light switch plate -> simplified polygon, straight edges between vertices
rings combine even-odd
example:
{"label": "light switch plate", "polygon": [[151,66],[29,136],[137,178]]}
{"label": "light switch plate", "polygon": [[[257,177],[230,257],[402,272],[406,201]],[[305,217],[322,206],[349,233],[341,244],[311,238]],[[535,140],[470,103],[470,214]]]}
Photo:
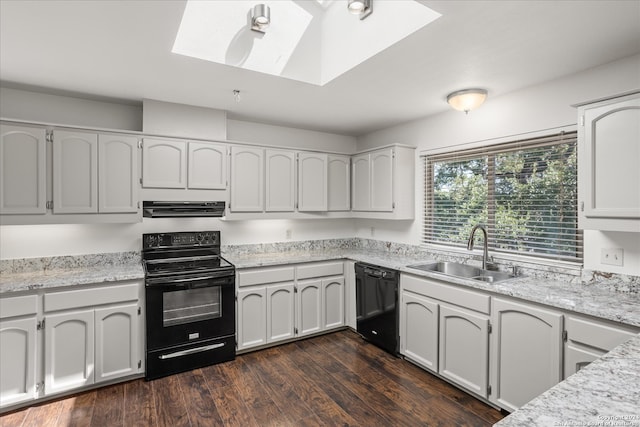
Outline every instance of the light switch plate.
{"label": "light switch plate", "polygon": [[601,264],[611,265],[618,266],[623,266],[623,248],[601,248]]}

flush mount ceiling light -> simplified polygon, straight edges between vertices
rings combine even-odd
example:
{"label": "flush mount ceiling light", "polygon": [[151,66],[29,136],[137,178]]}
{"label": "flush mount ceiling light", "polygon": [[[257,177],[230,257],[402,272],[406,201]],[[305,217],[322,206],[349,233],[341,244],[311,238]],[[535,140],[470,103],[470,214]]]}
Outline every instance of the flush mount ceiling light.
{"label": "flush mount ceiling light", "polygon": [[262,4],[258,4],[253,7],[252,12],[251,25],[251,29],[258,32],[265,33],[266,29],[270,23],[270,9],[268,5]]}
{"label": "flush mount ceiling light", "polygon": [[372,0],[348,0],[348,9],[350,13],[360,16],[360,20],[362,20],[369,16],[372,12]]}
{"label": "flush mount ceiling light", "polygon": [[447,97],[447,101],[451,106],[453,108],[459,111],[463,111],[467,113],[483,104],[487,96],[487,90],[483,89],[466,89],[451,93]]}

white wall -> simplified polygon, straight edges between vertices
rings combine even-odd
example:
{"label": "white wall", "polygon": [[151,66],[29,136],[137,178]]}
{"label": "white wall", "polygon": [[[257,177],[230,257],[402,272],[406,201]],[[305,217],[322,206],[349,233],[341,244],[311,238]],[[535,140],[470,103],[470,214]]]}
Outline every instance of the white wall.
{"label": "white wall", "polygon": [[[582,72],[495,98],[491,98],[491,91],[485,104],[467,115],[453,110],[378,131],[358,138],[358,151],[392,143],[399,143],[416,146],[418,152],[478,142],[489,144],[510,136],[528,134],[566,126],[576,126],[578,112],[570,105],[640,89],[640,54]],[[640,275],[640,234],[599,236],[603,233],[585,232],[585,268],[590,269],[636,275]],[[422,166],[416,157],[416,220],[412,222],[390,223],[383,221],[362,220],[357,222],[357,237],[371,237],[371,227],[375,227],[374,238],[419,245],[422,231],[423,185]],[[625,264],[623,269],[600,264],[600,248],[605,247],[622,247],[625,251]]]}
{"label": "white wall", "polygon": [[143,132],[147,133],[178,137],[188,137],[215,140],[226,140],[226,112],[221,110],[159,101],[148,99],[143,99]]}
{"label": "white wall", "polygon": [[227,221],[219,219],[205,218],[178,219],[144,218],[142,223],[128,224],[88,224],[0,226],[0,259],[8,259],[132,251],[141,250],[141,237],[143,233],[179,231],[221,230],[222,245],[282,242],[286,241],[286,231],[291,229],[291,241],[314,239],[345,238],[353,237],[355,232],[352,219],[311,220],[273,220]]}
{"label": "white wall", "polygon": [[275,146],[283,146],[304,149],[318,150],[350,154],[355,152],[357,140],[355,137],[280,126],[271,125],[239,120],[227,120],[227,138],[231,141],[246,142],[264,145]]}
{"label": "white wall", "polygon": [[0,117],[7,119],[14,119],[74,126],[81,126],[132,131],[142,131],[142,104],[127,104],[92,100],[75,97],[41,93],[4,87],[0,87]]}

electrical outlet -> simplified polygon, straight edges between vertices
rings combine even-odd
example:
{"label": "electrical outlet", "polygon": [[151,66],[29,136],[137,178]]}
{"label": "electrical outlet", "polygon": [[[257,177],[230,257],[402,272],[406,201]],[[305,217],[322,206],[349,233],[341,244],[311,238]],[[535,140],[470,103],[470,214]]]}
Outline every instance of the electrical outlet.
{"label": "electrical outlet", "polygon": [[286,232],[286,239],[289,240],[292,238],[292,231],[291,229],[287,229]]}
{"label": "electrical outlet", "polygon": [[623,248],[601,248],[601,264],[611,265],[618,266],[623,266]]}

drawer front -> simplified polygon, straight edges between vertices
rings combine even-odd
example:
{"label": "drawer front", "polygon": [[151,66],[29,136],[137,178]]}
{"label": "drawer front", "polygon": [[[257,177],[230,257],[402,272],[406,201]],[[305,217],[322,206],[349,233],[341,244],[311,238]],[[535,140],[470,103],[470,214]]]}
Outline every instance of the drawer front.
{"label": "drawer front", "polygon": [[297,269],[297,279],[304,279],[340,275],[344,274],[344,261],[338,261],[336,262],[325,262],[306,265],[298,266]]}
{"label": "drawer front", "polygon": [[626,328],[613,326],[593,320],[580,318],[572,316],[567,316],[566,325],[567,336],[570,341],[584,344],[604,350],[608,351],[629,339],[637,334],[638,330],[634,330],[630,327]]}
{"label": "drawer front", "polygon": [[68,291],[48,293],[44,295],[44,310],[45,312],[93,306],[123,302],[137,301],[139,297],[139,290],[140,284],[136,283],[131,284],[99,287],[100,288],[82,289]]}
{"label": "drawer front", "polygon": [[476,291],[464,289],[429,279],[402,274],[400,281],[403,290],[412,292],[435,299],[486,314],[490,314],[490,296]]}
{"label": "drawer front", "polygon": [[8,318],[18,316],[30,315],[37,314],[37,295],[27,295],[25,296],[4,298],[0,299],[0,318]]}
{"label": "drawer front", "polygon": [[243,270],[238,271],[237,276],[238,280],[237,281],[238,287],[243,287],[264,284],[281,282],[294,281],[294,267],[273,267],[271,268],[262,268]]}

